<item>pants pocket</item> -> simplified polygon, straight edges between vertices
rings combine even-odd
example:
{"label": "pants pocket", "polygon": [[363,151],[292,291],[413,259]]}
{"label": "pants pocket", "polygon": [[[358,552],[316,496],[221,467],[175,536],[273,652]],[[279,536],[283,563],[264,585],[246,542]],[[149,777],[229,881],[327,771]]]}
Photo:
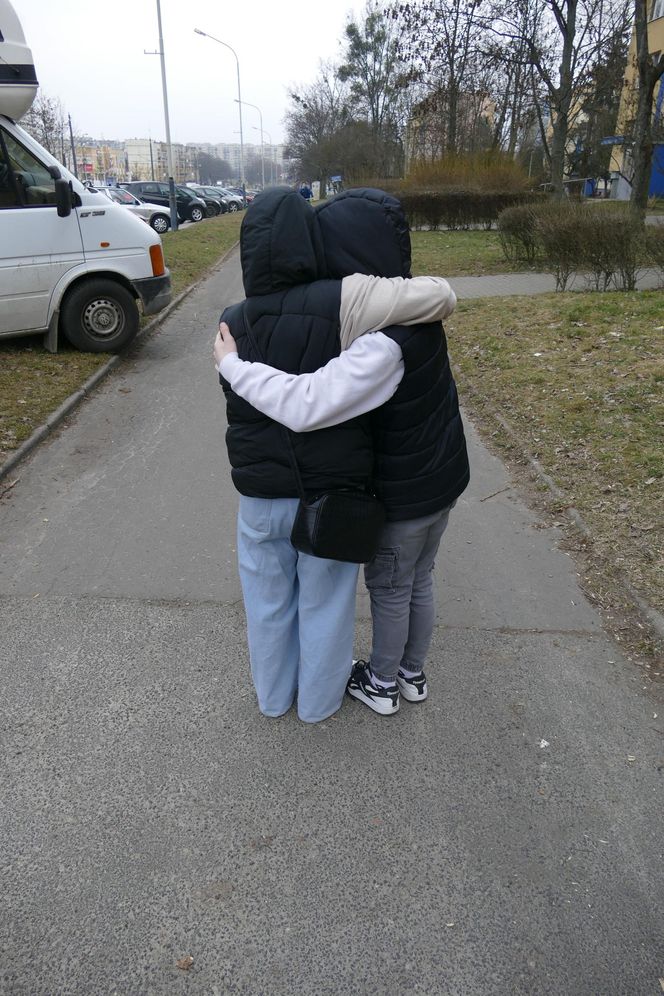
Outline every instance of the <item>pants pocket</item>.
{"label": "pants pocket", "polygon": [[370,562],[366,564],[364,569],[365,583],[368,589],[382,589],[393,590],[398,563],[398,550],[385,548],[378,551]]}
{"label": "pants pocket", "polygon": [[245,526],[254,533],[263,534],[268,534],[270,530],[270,524],[272,504],[272,499],[254,498],[246,496],[241,496],[239,507],[240,518]]}

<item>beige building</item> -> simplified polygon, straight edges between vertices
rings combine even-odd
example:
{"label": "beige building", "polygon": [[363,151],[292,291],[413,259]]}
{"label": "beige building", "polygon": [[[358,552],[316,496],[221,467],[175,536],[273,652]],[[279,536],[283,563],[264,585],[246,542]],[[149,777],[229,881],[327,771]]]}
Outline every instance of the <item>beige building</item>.
{"label": "beige building", "polygon": [[[615,144],[612,154],[610,167],[612,176],[612,196],[622,199],[628,198],[631,189],[629,181],[632,172],[630,134],[635,115],[637,94],[636,83],[636,39],[633,31],[628,52],[627,63],[616,128],[616,138],[624,141]],[[664,0],[651,0],[648,25],[648,40],[650,53],[664,57]],[[664,79],[660,79],[654,91],[654,109],[659,118],[660,127],[664,116]]]}
{"label": "beige building", "polygon": [[124,144],[119,142],[104,143],[100,141],[86,144],[79,144],[75,146],[77,169],[79,178],[83,181],[87,180],[98,183],[115,182],[126,178],[125,155]]}

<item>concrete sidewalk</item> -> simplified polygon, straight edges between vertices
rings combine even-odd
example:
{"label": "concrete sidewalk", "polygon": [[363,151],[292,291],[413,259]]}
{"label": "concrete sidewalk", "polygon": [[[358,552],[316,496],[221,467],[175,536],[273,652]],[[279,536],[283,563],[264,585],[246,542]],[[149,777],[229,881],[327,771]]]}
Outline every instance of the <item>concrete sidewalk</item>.
{"label": "concrete sidewalk", "polygon": [[[545,273],[528,272],[472,277],[453,277],[448,280],[459,299],[498,296],[523,295],[534,295],[556,291],[556,281],[553,274]],[[645,269],[641,273],[637,282],[637,289],[654,289],[661,285],[661,275],[656,269]],[[571,278],[567,289],[579,291],[587,289],[587,279],[582,273]]]}
{"label": "concrete sidewalk", "polygon": [[[473,479],[452,517],[436,572],[439,619],[431,654],[429,700],[384,720],[350,699],[333,719],[308,728],[293,714],[270,721],[258,715],[249,678],[241,594],[235,568],[235,497],[225,456],[223,403],[211,362],[211,339],[220,308],[243,296],[236,257],[206,280],[135,354],[112,373],[63,428],[21,464],[18,483],[0,504],[0,618],[4,688],[0,711],[3,757],[0,773],[0,828],[4,861],[0,874],[0,994],[63,994],[295,996],[378,996],[506,994],[610,996],[658,993],[664,972],[662,835],[663,707],[610,637],[580,590],[573,561],[559,549],[560,534],[530,510],[506,470],[469,427]],[[369,606],[360,592],[355,653],[365,655],[369,639]],[[175,966],[186,955],[195,959],[189,972]]]}

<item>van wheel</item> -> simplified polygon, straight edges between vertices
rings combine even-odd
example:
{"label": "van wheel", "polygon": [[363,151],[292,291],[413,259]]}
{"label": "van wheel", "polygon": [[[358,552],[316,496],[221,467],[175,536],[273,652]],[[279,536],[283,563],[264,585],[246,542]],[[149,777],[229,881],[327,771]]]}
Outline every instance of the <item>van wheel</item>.
{"label": "van wheel", "polygon": [[88,281],[74,288],[64,300],[60,315],[60,329],[73,346],[84,352],[118,352],[135,337],[139,326],[139,314],[136,302],[128,290],[121,285],[111,280],[100,278]]}
{"label": "van wheel", "polygon": [[158,234],[164,234],[170,227],[170,220],[165,214],[155,214],[150,221],[150,225]]}

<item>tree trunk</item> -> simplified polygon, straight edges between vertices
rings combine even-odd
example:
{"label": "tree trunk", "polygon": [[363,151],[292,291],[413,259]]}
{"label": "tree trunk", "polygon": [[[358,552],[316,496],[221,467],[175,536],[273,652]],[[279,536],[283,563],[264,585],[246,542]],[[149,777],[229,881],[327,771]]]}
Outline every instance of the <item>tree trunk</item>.
{"label": "tree trunk", "polygon": [[568,0],[566,5],[553,4],[553,8],[563,40],[559,84],[555,89],[551,88],[552,105],[556,110],[551,143],[551,180],[555,197],[562,199],[564,195],[564,177],[565,151],[568,137],[569,115],[572,97],[572,65],[576,32],[577,0]]}
{"label": "tree trunk", "polygon": [[652,129],[652,113],[654,90],[657,82],[664,73],[664,59],[655,64],[649,52],[648,43],[646,0],[635,0],[636,67],[638,84],[637,107],[633,130],[633,174],[630,201],[632,209],[645,219],[652,164],[653,152]]}
{"label": "tree trunk", "polygon": [[564,195],[564,169],[565,149],[567,140],[568,122],[568,115],[560,106],[553,123],[550,160],[551,170],[551,181],[554,196],[558,199],[562,199]]}
{"label": "tree trunk", "polygon": [[453,154],[457,152],[458,110],[458,88],[455,83],[451,83],[449,88],[448,101],[448,118],[447,151]]}

